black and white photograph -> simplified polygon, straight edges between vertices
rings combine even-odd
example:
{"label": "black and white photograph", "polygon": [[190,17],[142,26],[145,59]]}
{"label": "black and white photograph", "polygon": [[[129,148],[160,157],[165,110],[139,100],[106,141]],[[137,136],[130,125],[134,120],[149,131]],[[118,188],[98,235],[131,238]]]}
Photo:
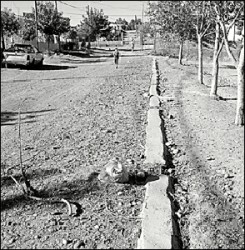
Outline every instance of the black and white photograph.
{"label": "black and white photograph", "polygon": [[244,1],[173,1],[1,1],[1,237],[1,249],[244,249]]}

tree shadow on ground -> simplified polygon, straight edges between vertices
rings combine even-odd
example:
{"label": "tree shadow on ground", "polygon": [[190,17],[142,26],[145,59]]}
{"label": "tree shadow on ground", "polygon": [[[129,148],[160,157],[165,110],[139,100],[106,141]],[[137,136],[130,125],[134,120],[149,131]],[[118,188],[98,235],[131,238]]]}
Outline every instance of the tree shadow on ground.
{"label": "tree shadow on ground", "polygon": [[[30,180],[40,180],[44,177],[47,177],[55,175],[62,173],[63,172],[59,169],[61,168],[54,168],[50,169],[37,169],[30,172],[26,173],[26,177]],[[1,176],[1,187],[15,186],[15,182],[13,180],[10,176],[6,175],[7,176]],[[17,173],[19,174],[13,174],[12,176],[18,181],[22,180],[22,176],[21,173]],[[15,167],[18,168],[18,166]]]}
{"label": "tree shadow on ground", "polygon": [[[45,114],[44,113],[53,111],[56,109],[47,109],[49,110],[32,111],[20,112],[21,116],[21,123],[32,123],[36,121],[36,118],[41,116]],[[18,122],[19,116],[18,118],[19,113],[18,112],[6,111],[5,112],[1,112],[1,126],[11,125],[15,125],[19,123]],[[23,116],[23,115],[25,115],[24,119]]]}
{"label": "tree shadow on ground", "polygon": [[[148,182],[156,180],[160,178],[157,176],[149,175],[148,178],[143,181],[135,182],[135,178],[133,175],[129,181],[130,182],[120,184],[109,181],[110,182],[102,182],[97,178],[99,173],[97,172],[92,172],[86,177],[79,179],[69,181],[63,181],[58,184],[51,185],[38,191],[39,197],[44,198],[55,198],[56,201],[62,199],[62,198],[68,200],[72,202],[76,202],[81,199],[83,199],[86,194],[90,194],[96,196],[101,196],[105,195],[110,189],[115,189],[117,185],[121,186],[125,185],[127,189],[133,188],[133,186],[145,185]],[[14,195],[11,197],[1,200],[1,211],[2,211],[29,204],[33,204],[33,202],[38,203],[45,203],[45,199],[40,201],[38,200],[33,201],[33,200],[29,198],[19,194],[20,195]],[[49,172],[47,175],[52,174],[56,174]],[[5,179],[8,183],[10,180]]]}
{"label": "tree shadow on ground", "polygon": [[[234,207],[233,204],[228,202],[224,192],[222,186],[211,177],[215,177],[213,170],[208,163],[201,151],[195,148],[195,145],[197,145],[195,131],[191,130],[189,122],[185,115],[183,108],[182,104],[178,110],[179,119],[181,122],[180,126],[182,135],[185,135],[183,139],[184,141],[183,145],[185,145],[183,149],[188,158],[188,163],[184,163],[186,167],[182,165],[178,166],[178,169],[184,177],[192,183],[181,188],[187,193],[189,197],[192,197],[187,203],[189,207],[190,214],[186,213],[181,216],[187,215],[190,222],[197,235],[202,233],[204,228],[207,229],[206,225],[208,225],[208,232],[210,240],[216,244],[215,240],[217,239],[217,228],[224,236],[231,235],[230,232],[240,232],[242,226],[237,223],[240,215],[239,211],[239,207]],[[179,92],[176,96],[178,102],[183,99],[183,92]],[[198,224],[193,223],[197,219]],[[180,172],[176,175],[180,177]],[[200,216],[205,213],[204,217]],[[232,240],[234,236],[232,233]]]}

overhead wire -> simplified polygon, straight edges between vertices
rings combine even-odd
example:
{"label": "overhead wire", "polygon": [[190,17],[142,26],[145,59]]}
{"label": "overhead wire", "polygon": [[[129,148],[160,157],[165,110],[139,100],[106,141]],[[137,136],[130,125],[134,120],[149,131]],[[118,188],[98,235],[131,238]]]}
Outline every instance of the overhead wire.
{"label": "overhead wire", "polygon": [[96,1],[91,1],[91,2],[99,4],[113,8],[119,9],[123,9],[130,10],[139,11],[139,9],[136,10],[136,9],[121,7],[117,7],[112,5],[106,4]]}
{"label": "overhead wire", "polygon": [[73,8],[78,9],[85,11],[86,11],[86,8],[82,8],[68,4],[62,1],[57,1],[63,4]]}

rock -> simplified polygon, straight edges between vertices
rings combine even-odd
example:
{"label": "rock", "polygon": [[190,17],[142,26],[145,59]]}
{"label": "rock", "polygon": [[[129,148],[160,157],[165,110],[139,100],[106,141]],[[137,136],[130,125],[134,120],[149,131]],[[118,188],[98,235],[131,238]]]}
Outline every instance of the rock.
{"label": "rock", "polygon": [[168,117],[169,119],[173,119],[175,117],[171,114],[169,114]]}
{"label": "rock", "polygon": [[106,249],[106,246],[102,243],[97,245],[97,249]]}
{"label": "rock", "polygon": [[134,201],[132,201],[131,204],[132,207],[136,205],[136,202]]}
{"label": "rock", "polygon": [[179,149],[173,149],[172,153],[173,151],[173,154],[175,154],[179,153]]}
{"label": "rock", "polygon": [[73,248],[74,249],[80,249],[85,247],[85,245],[84,241],[80,240],[78,240],[74,243]]}
{"label": "rock", "polygon": [[124,204],[122,202],[118,202],[118,206],[122,206]]}
{"label": "rock", "polygon": [[49,240],[47,239],[51,236],[48,235],[45,235],[43,238],[43,241]]}
{"label": "rock", "polygon": [[8,242],[10,244],[14,243],[16,241],[15,238],[11,238]]}
{"label": "rock", "polygon": [[166,142],[165,144],[166,146],[170,146],[173,145],[172,142]]}
{"label": "rock", "polygon": [[62,243],[63,245],[67,245],[68,244],[68,240],[66,239],[62,239]]}
{"label": "rock", "polygon": [[57,225],[57,221],[54,219],[50,221],[50,225],[53,226]]}

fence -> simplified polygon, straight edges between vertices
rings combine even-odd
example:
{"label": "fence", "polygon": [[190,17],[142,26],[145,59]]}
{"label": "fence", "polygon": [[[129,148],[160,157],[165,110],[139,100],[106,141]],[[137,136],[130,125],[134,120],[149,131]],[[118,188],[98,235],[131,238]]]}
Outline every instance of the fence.
{"label": "fence", "polygon": [[95,42],[91,42],[91,47],[112,47],[119,46],[117,47],[123,46],[123,42],[121,41],[97,41]]}
{"label": "fence", "polygon": [[[167,56],[174,58],[178,58],[179,54],[179,45],[178,41],[167,41],[161,38],[157,38],[156,40],[156,44],[155,48],[156,52],[158,55]],[[198,52],[197,43],[193,42],[186,41],[184,44],[183,49],[183,58],[190,60],[198,60]],[[204,43],[203,44],[203,57],[204,61],[211,62],[213,58],[213,46],[208,45]],[[220,55],[220,60],[224,61],[228,61],[230,60],[228,56],[224,45]],[[238,42],[236,48],[231,47],[231,49],[236,58],[238,58],[239,53],[241,45]]]}

